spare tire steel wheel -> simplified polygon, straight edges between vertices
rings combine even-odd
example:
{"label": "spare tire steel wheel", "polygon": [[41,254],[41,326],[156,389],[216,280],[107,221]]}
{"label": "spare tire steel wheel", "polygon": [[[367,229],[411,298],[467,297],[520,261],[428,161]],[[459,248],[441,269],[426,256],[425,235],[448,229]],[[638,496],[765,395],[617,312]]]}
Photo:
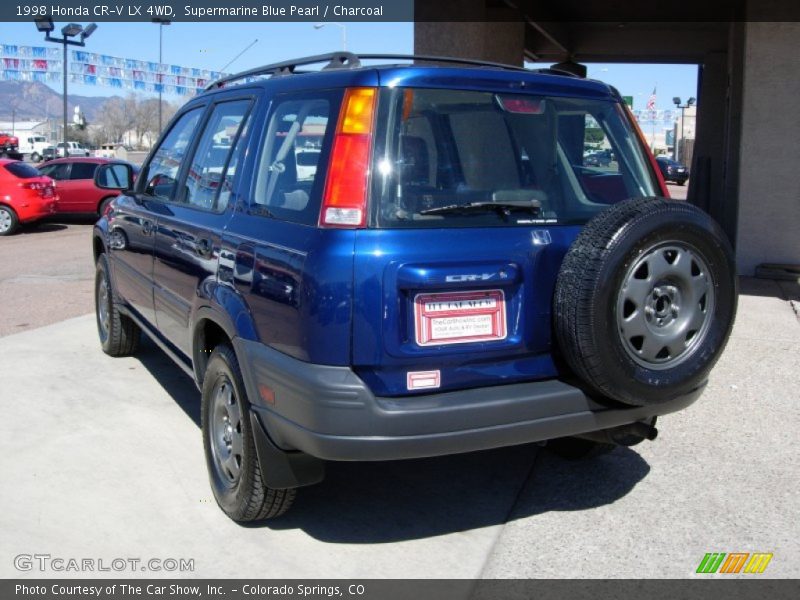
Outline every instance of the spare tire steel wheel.
{"label": "spare tire steel wheel", "polygon": [[685,202],[658,198],[638,198],[616,204],[590,221],[572,244],[563,261],[555,288],[554,319],[558,346],[568,365],[595,393],[631,405],[650,405],[670,401],[700,387],[725,346],[732,327],[737,303],[737,285],[733,252],[724,233],[708,214]]}

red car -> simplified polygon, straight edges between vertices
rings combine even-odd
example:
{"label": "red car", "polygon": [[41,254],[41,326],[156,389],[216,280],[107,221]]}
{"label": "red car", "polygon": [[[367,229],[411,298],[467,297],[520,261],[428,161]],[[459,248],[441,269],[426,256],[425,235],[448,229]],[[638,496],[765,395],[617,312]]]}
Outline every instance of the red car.
{"label": "red car", "polygon": [[12,135],[4,132],[0,132],[0,152],[10,153],[17,151],[19,143],[18,137]]}
{"label": "red car", "polygon": [[53,180],[43,175],[34,167],[21,161],[0,158],[0,236],[8,235],[14,232],[20,224],[34,221],[54,213],[57,200]]}
{"label": "red car", "polygon": [[59,198],[56,209],[57,213],[90,213],[102,215],[106,205],[120,193],[116,190],[104,190],[96,187],[94,181],[94,175],[98,166],[103,164],[124,162],[102,158],[82,157],[69,157],[42,162],[38,167],[41,172],[55,180]]}

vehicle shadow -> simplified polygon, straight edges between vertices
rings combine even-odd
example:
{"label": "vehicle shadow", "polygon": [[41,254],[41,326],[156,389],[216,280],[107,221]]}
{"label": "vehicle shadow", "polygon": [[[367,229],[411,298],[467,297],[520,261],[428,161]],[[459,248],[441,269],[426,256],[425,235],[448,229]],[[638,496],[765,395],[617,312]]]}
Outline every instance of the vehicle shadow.
{"label": "vehicle shadow", "polygon": [[67,229],[67,225],[45,221],[41,221],[30,224],[24,225],[18,229],[17,234],[23,235],[50,233]]}
{"label": "vehicle shadow", "polygon": [[[330,462],[326,464],[326,478],[322,483],[299,490],[294,506],[287,514],[277,519],[245,525],[249,528],[267,528],[275,531],[298,529],[323,542],[358,544],[386,543],[423,538],[486,527],[554,511],[586,510],[612,503],[628,494],[649,473],[650,465],[633,450],[619,447],[608,455],[582,462],[567,461],[553,456],[534,443],[500,449],[434,458],[381,462]],[[137,358],[194,423],[200,427],[200,395],[193,382],[172,363],[152,342],[145,341]]]}
{"label": "vehicle shadow", "polygon": [[141,345],[136,357],[141,363],[159,383],[170,396],[176,404],[197,427],[201,428],[200,394],[192,379],[187,375],[163,352],[146,336],[142,334]]}
{"label": "vehicle shadow", "polygon": [[40,222],[43,223],[77,224],[84,225],[94,225],[98,219],[98,215],[89,213],[78,213],[74,214],[70,213],[62,213],[47,217]]}
{"label": "vehicle shadow", "polygon": [[791,300],[796,302],[800,301],[800,282],[787,280],[759,279],[761,278],[739,276],[739,295],[745,295],[767,297],[772,297],[787,301]]}

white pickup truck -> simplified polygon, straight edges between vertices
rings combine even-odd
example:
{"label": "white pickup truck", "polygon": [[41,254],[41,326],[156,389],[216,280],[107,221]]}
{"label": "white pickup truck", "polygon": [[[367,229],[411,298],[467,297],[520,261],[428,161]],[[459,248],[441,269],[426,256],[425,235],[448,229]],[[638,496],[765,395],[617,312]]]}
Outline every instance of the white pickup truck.
{"label": "white pickup truck", "polygon": [[[69,154],[69,156],[78,156],[87,157],[91,155],[90,151],[79,143],[70,141],[71,142],[66,142]],[[65,157],[64,148],[64,143],[62,142],[57,144],[57,157]]]}

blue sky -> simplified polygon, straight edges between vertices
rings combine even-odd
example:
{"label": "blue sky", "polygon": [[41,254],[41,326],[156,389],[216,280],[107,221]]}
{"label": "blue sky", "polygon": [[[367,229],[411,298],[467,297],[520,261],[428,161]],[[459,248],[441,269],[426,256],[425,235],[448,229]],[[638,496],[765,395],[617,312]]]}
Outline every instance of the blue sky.
{"label": "blue sky", "polygon": [[[218,71],[256,39],[259,40],[229,67],[229,71],[241,70],[284,59],[342,49],[342,30],[331,22],[317,31],[311,23],[264,22],[242,23],[193,23],[177,22],[163,28],[163,58],[165,63]],[[634,96],[634,108],[643,108],[653,89],[657,84],[657,108],[662,109],[672,108],[672,96],[680,96],[684,101],[690,96],[696,96],[697,67],[690,65],[657,65],[589,64],[589,77],[605,81],[617,87],[622,94]],[[131,23],[99,23],[98,28],[87,41],[87,51],[134,59],[154,61],[158,59],[158,26],[147,22]],[[346,23],[347,49],[353,51],[409,54],[413,52],[413,23],[352,23]],[[48,45],[32,23],[1,23],[0,42],[21,45]],[[110,95],[119,91],[111,88],[72,84],[69,92],[84,95]],[[183,98],[164,96],[170,101],[179,101]],[[56,23],[57,32],[64,23]]]}

